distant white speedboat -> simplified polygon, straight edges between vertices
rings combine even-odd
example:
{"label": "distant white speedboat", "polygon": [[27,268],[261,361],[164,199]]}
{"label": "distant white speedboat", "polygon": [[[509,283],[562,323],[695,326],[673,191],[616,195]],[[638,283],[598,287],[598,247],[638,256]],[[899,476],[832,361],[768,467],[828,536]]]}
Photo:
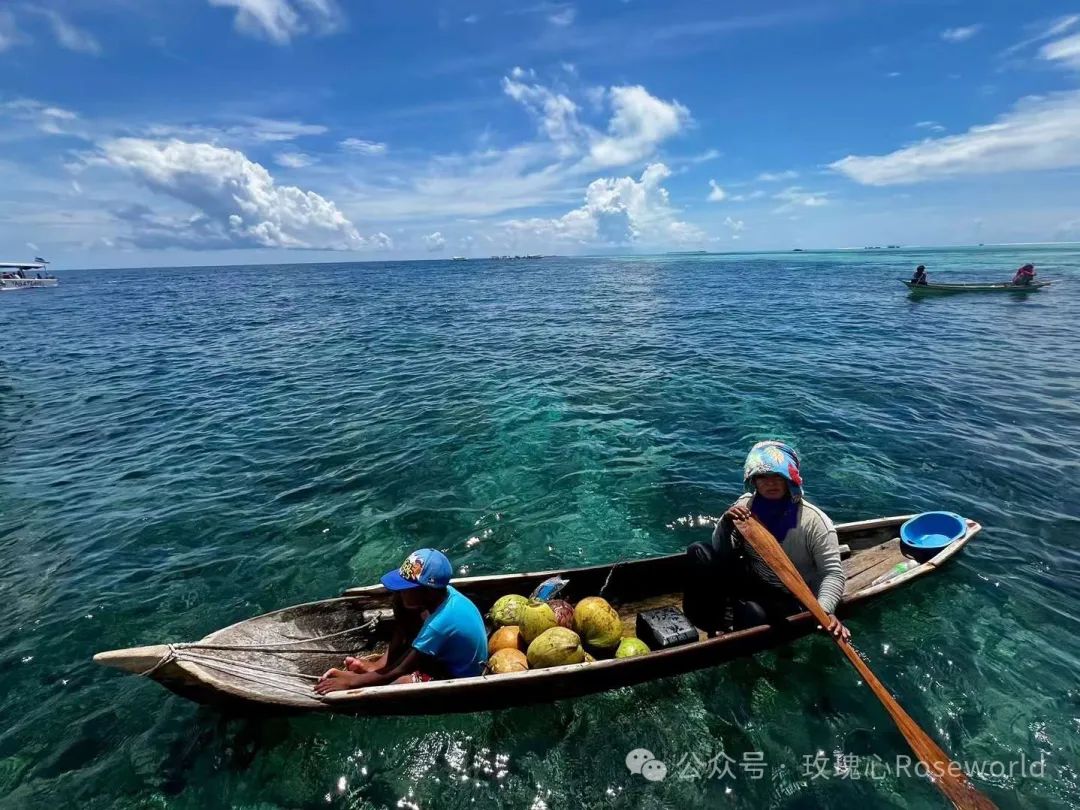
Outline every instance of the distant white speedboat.
{"label": "distant white speedboat", "polygon": [[18,262],[0,262],[0,291],[5,291],[32,288],[54,287],[58,285],[58,279],[44,271],[49,262],[38,258],[31,262],[26,261]]}

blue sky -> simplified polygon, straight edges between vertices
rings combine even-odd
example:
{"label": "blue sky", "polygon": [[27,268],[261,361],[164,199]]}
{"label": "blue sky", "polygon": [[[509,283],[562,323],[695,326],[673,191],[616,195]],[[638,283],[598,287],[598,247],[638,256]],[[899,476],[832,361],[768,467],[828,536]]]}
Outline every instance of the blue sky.
{"label": "blue sky", "polygon": [[1080,4],[905,0],[750,3],[620,0],[580,2],[288,0],[9,0],[0,6],[0,259],[44,255],[63,267],[370,260],[520,253],[610,253],[1080,240]]}

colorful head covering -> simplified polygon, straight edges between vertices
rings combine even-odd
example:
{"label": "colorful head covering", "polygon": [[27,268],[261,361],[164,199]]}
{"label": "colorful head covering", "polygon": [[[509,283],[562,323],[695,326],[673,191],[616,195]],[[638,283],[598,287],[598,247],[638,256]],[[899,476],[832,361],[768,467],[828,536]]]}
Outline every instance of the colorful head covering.
{"label": "colorful head covering", "polygon": [[442,552],[428,548],[413,551],[398,569],[388,572],[380,580],[384,587],[391,591],[399,591],[424,586],[435,588],[445,588],[452,578],[452,567],[448,559]]}
{"label": "colorful head covering", "polygon": [[799,459],[793,448],[779,441],[771,440],[757,443],[751,448],[744,465],[744,483],[748,491],[754,491],[753,478],[759,475],[772,473],[782,475],[788,482],[792,501],[798,503],[802,497],[802,480],[799,471]]}

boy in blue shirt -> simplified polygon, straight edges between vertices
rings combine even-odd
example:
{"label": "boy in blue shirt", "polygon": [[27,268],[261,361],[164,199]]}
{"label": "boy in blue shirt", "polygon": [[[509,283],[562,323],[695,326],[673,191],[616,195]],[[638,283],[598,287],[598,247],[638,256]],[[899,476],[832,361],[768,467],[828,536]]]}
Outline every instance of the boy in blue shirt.
{"label": "boy in blue shirt", "polygon": [[380,579],[383,586],[394,594],[395,629],[387,653],[378,659],[369,662],[350,657],[345,659],[345,670],[333,668],[324,673],[314,689],[318,694],[395,683],[417,683],[436,679],[478,676],[482,673],[487,657],[487,635],[481,614],[473,602],[449,585],[453,569],[447,557],[435,549],[421,549],[410,554],[399,569],[389,572]]}

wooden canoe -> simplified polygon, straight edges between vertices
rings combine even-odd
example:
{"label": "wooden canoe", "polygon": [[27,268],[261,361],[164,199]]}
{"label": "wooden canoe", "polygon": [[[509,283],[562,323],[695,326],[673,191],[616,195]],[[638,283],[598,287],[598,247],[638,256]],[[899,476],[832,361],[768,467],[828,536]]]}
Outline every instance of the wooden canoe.
{"label": "wooden canoe", "polygon": [[[255,714],[319,711],[363,715],[433,714],[490,710],[575,697],[702,669],[786,643],[815,629],[813,618],[805,612],[791,616],[782,625],[757,627],[708,638],[701,632],[698,641],[634,658],[605,660],[517,673],[378,687],[333,693],[320,699],[312,690],[315,678],[329,667],[339,665],[345,653],[360,655],[378,650],[392,632],[389,593],[380,585],[347,589],[342,597],[294,606],[248,619],[212,633],[193,645],[160,645],[103,652],[93,658],[100,664],[153,678],[179,695],[233,712]],[[454,579],[453,584],[485,613],[499,596],[511,593],[527,594],[547,577],[560,573],[570,581],[563,595],[572,601],[599,592],[608,579],[605,595],[622,615],[625,635],[633,635],[636,615],[640,610],[680,604],[685,555],[677,554],[582,568]],[[837,613],[851,616],[866,600],[934,572],[981,530],[979,523],[968,520],[967,533],[928,561],[876,586],[871,583],[903,560],[898,527],[911,516],[897,516],[837,525],[841,545],[849,548],[844,564],[848,579],[846,593]]]}
{"label": "wooden canoe", "polygon": [[913,293],[920,294],[943,294],[967,292],[1003,292],[1022,293],[1033,292],[1051,285],[1050,281],[1033,282],[1027,285],[1016,285],[1009,283],[966,283],[944,284],[938,283],[916,284],[910,281],[902,280],[903,284]]}

